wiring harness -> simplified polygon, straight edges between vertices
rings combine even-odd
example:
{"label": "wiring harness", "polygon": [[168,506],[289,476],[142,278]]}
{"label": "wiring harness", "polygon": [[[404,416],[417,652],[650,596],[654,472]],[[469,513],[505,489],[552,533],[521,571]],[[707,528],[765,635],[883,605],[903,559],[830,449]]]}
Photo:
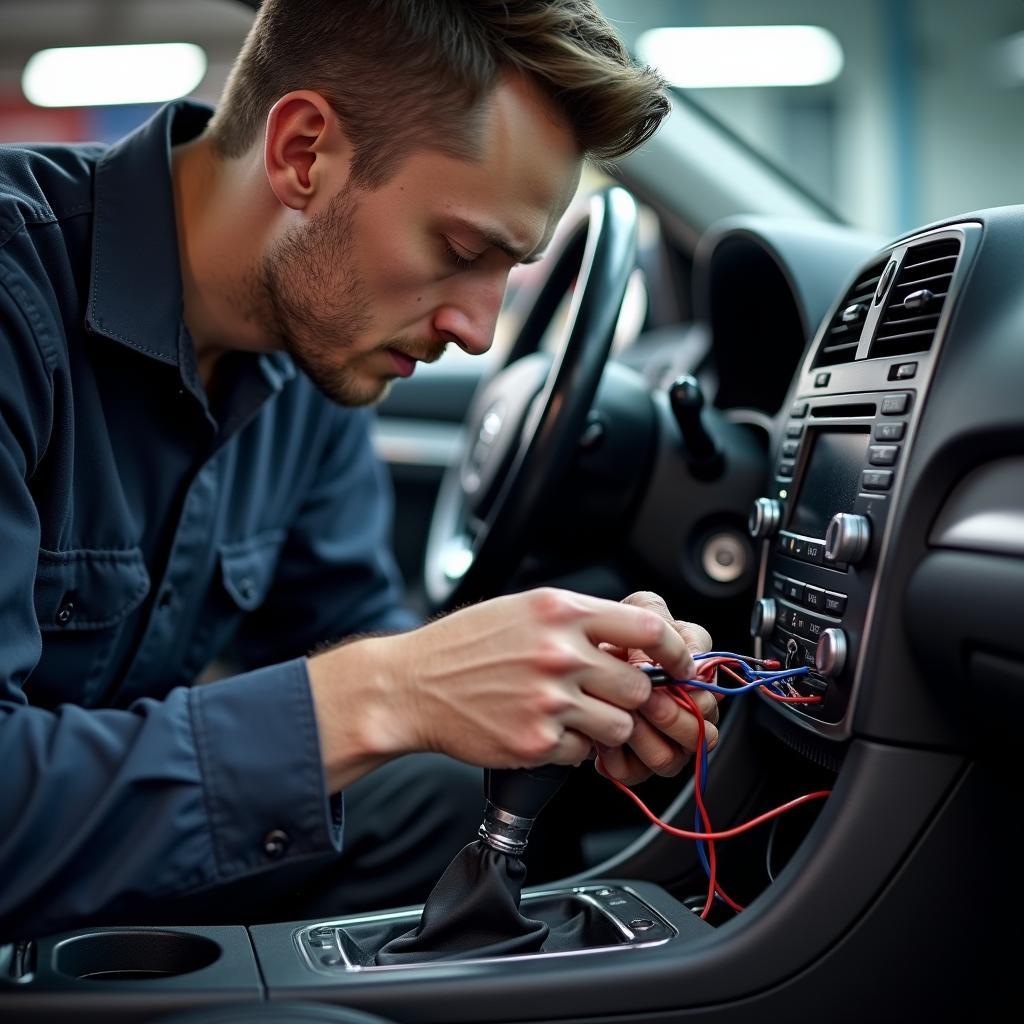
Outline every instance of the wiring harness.
{"label": "wiring harness", "polygon": [[[674,701],[694,716],[698,726],[698,738],[694,762],[696,806],[693,831],[677,828],[658,818],[634,792],[618,780],[608,777],[610,781],[636,804],[652,824],[677,837],[696,841],[698,854],[708,878],[707,896],[700,917],[706,920],[717,898],[737,913],[744,909],[725,892],[718,880],[715,843],[742,834],[799,806],[827,797],[831,791],[825,790],[805,794],[732,828],[714,831],[703,799],[709,769],[704,716],[691,695],[693,690],[706,690],[722,696],[744,695],[758,689],[772,700],[790,704],[820,704],[821,696],[802,696],[792,683],[792,679],[808,672],[808,667],[782,669],[778,661],[758,659],[730,652],[713,651],[694,655],[697,671],[693,678],[682,680],[671,679],[659,666],[640,666],[649,675],[653,686],[664,687]],[[732,679],[739,685],[722,687],[713,681],[719,672]]]}

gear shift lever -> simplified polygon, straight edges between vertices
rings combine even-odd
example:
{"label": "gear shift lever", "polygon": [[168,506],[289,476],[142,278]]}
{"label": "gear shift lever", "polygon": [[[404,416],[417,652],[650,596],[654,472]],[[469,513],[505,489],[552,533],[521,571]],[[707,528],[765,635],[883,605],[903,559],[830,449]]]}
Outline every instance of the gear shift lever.
{"label": "gear shift lever", "polygon": [[526,848],[529,833],[537,816],[562,785],[571,769],[570,765],[546,765],[535,768],[521,769],[485,769],[484,784],[486,800],[485,816],[478,833],[481,840],[493,849],[510,856],[520,856]]}
{"label": "gear shift lever", "polygon": [[418,927],[381,944],[375,939],[369,944],[377,951],[367,955],[377,966],[457,957],[472,952],[476,957],[537,952],[549,938],[549,924],[524,916],[520,911],[521,890],[527,870],[521,859],[533,822],[570,773],[572,766],[548,765],[528,769],[487,769],[484,774],[486,806],[478,841],[467,845],[455,858],[428,897]]}

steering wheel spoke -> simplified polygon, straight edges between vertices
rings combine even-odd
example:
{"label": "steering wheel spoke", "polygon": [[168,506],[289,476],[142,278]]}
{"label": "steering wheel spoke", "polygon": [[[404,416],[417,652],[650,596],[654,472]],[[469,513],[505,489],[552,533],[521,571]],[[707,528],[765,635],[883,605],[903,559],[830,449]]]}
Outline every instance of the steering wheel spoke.
{"label": "steering wheel spoke", "polygon": [[[637,208],[630,194],[615,185],[594,195],[569,232],[512,348],[508,364],[478,390],[467,420],[466,445],[461,458],[446,471],[434,510],[426,553],[425,578],[427,594],[436,608],[449,608],[494,595],[523,559],[549,495],[570,468],[604,369],[628,282],[635,265]],[[536,350],[568,291],[571,296],[566,326],[553,357]]]}

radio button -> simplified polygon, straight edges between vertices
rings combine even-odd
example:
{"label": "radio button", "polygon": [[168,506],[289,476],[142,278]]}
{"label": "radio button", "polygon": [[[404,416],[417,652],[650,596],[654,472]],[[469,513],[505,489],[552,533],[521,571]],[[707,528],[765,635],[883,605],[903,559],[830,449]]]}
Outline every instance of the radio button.
{"label": "radio button", "polygon": [[897,415],[905,413],[909,405],[910,397],[909,393],[898,393],[888,395],[882,398],[881,407],[881,413],[884,415]]}
{"label": "radio button", "polygon": [[784,589],[784,596],[789,600],[799,604],[803,603],[805,584],[798,581],[786,579]]}
{"label": "radio button", "polygon": [[825,597],[825,590],[808,585],[804,589],[804,605],[810,609],[817,611],[824,611],[825,607],[824,603]]}
{"label": "radio button", "polygon": [[827,627],[821,622],[814,619],[808,619],[806,622],[806,631],[805,635],[814,642],[817,642],[820,637]]}
{"label": "radio button", "polygon": [[794,463],[790,462],[782,462],[779,466],[777,476],[782,479],[788,479],[792,478],[794,470]]}
{"label": "radio button", "polygon": [[793,557],[802,560],[805,558],[807,541],[802,538],[794,538],[791,549]]}
{"label": "radio button", "polygon": [[874,439],[878,441],[899,441],[903,439],[905,431],[906,424],[901,422],[881,422],[874,425]]}
{"label": "radio button", "polygon": [[790,416],[797,419],[805,417],[807,415],[809,404],[805,401],[799,401],[792,404],[790,412]]}
{"label": "radio button", "polygon": [[759,637],[767,637],[771,635],[775,628],[778,607],[776,601],[772,598],[761,598],[755,604],[752,611],[750,630],[752,636]]}
{"label": "radio button", "polygon": [[772,591],[780,596],[783,596],[785,591],[785,578],[776,573],[772,575]]}
{"label": "radio button", "polygon": [[791,440],[783,443],[781,453],[783,458],[790,459],[795,458],[799,450],[800,441]]}
{"label": "radio button", "polygon": [[899,445],[872,445],[869,449],[869,464],[877,466],[895,465],[899,450]]}
{"label": "radio button", "polygon": [[777,499],[761,497],[755,500],[748,517],[748,531],[754,539],[763,539],[769,537],[777,531],[780,525],[782,516],[782,505]]}
{"label": "radio button", "polygon": [[845,665],[848,651],[846,637],[842,630],[835,628],[829,628],[823,631],[816,653],[816,668],[821,675],[828,679],[834,679],[840,675]]}
{"label": "radio button", "polygon": [[825,387],[829,384],[830,378],[830,373],[826,372],[820,372],[815,376],[814,383],[814,387]]}
{"label": "radio button", "polygon": [[862,476],[862,488],[867,491],[882,491],[887,490],[891,487],[893,476],[893,472],[889,470],[864,470]]}
{"label": "radio button", "polygon": [[896,365],[890,368],[889,377],[890,380],[903,380],[913,378],[916,374],[918,364],[915,362]]}
{"label": "radio button", "polygon": [[842,616],[846,609],[848,599],[846,595],[839,593],[826,591],[824,598],[824,606],[823,610],[828,614],[838,617]]}
{"label": "radio button", "polygon": [[791,438],[798,438],[801,436],[803,429],[803,424],[798,422],[793,423],[789,423],[786,428],[786,437]]}
{"label": "radio button", "polygon": [[795,610],[791,610],[789,618],[790,625],[789,628],[795,633],[802,636],[807,636],[807,619],[800,613]]}
{"label": "radio button", "polygon": [[[857,563],[866,553],[871,539],[871,524],[866,516],[847,513],[837,513],[830,521],[825,540],[825,553],[826,563]],[[888,472],[891,477],[891,471],[875,471]]]}
{"label": "radio button", "polygon": [[823,564],[824,558],[824,542],[819,540],[812,540],[808,539],[805,543],[803,559],[808,562],[819,565]]}

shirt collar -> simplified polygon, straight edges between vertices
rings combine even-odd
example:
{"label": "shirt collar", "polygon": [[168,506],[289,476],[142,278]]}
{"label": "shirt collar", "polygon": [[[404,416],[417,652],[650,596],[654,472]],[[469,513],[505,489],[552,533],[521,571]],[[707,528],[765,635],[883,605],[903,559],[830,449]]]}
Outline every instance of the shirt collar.
{"label": "shirt collar", "polygon": [[[213,113],[212,108],[189,101],[179,101],[165,105],[140,127],[108,149],[96,168],[91,282],[86,317],[87,328],[178,368],[187,386],[201,392],[196,371],[194,348],[182,322],[182,289],[171,172],[171,147],[199,136]],[[259,368],[271,392],[278,391],[296,374],[289,356],[276,351],[260,357]]]}
{"label": "shirt collar", "polygon": [[87,328],[164,362],[179,365],[179,327],[182,311],[182,292],[170,166],[170,147],[200,134],[213,112],[210,108],[182,100],[162,107],[151,119],[108,149],[96,167],[91,285],[86,317]]}

